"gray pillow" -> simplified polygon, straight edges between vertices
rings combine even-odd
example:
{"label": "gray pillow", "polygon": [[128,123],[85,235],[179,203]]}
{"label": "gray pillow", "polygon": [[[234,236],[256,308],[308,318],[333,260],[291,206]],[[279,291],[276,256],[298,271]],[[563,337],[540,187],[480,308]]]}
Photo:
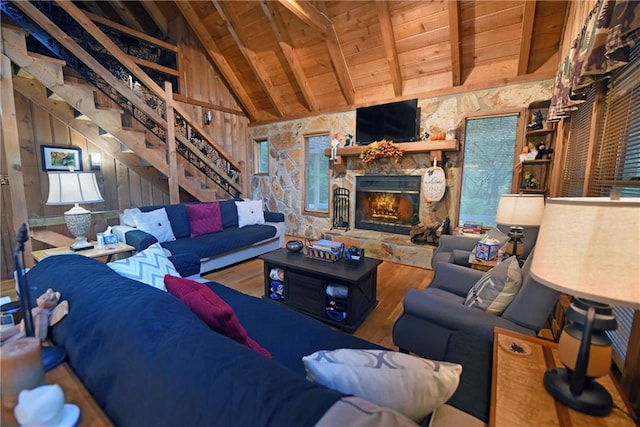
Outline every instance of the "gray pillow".
{"label": "gray pillow", "polygon": [[514,299],[522,284],[522,276],[519,264],[515,256],[512,256],[506,260],[499,263],[482,276],[469,291],[464,304],[469,307],[476,307],[490,314],[500,315]]}

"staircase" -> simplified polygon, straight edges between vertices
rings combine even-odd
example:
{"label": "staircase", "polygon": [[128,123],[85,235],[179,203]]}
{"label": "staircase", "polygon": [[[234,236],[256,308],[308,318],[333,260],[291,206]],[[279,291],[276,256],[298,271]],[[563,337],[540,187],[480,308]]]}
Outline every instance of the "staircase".
{"label": "staircase", "polygon": [[[130,110],[105,108],[95,104],[97,86],[65,79],[63,66],[68,64],[63,60],[28,52],[25,30],[2,27],[3,53],[22,70],[14,80],[14,88],[25,96],[41,105],[50,113],[142,176],[152,178],[153,173],[126,153],[121,152],[121,143],[161,174],[168,178],[172,202],[178,202],[177,187],[172,193],[172,183],[202,202],[241,195],[240,167],[217,143],[206,136],[206,132],[180,108],[173,105],[170,87],[160,88],[134,64],[127,64],[128,56],[109,43],[107,35],[97,37],[113,55],[131,68],[136,81],[136,91],[126,85],[98,63],[69,37],[60,33],[60,29],[52,23],[33,6],[27,3],[12,9],[14,20],[16,12],[21,15],[21,24],[34,35],[43,38],[41,27],[47,28],[49,41],[53,36],[55,45],[52,51],[60,56],[60,51],[69,52],[83,60],[81,70],[92,75],[99,74],[101,91]],[[147,127],[146,131],[134,130],[123,125],[123,119],[134,117]],[[89,19],[69,2],[63,8],[68,9],[75,19]],[[75,112],[71,118],[69,108],[61,108],[56,100],[64,100]],[[150,106],[141,98],[150,94],[156,97]],[[86,29],[92,25],[91,21],[79,23]],[[169,124],[164,117],[174,117]],[[101,30],[92,28],[91,35]],[[141,93],[139,81],[145,85]],[[61,38],[64,46],[56,45]],[[110,83],[105,92],[104,82]],[[37,22],[40,27],[35,26],[31,20]],[[37,84],[31,79],[41,82],[42,86]],[[3,12],[7,5],[3,3]]]}

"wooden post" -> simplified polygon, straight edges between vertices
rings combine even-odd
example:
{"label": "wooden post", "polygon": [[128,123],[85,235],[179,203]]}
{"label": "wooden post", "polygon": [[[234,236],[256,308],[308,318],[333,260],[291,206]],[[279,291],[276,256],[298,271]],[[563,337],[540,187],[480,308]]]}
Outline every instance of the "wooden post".
{"label": "wooden post", "polygon": [[[10,59],[4,55],[2,37],[0,36],[1,71],[0,80],[0,90],[2,94],[0,108],[0,118],[2,126],[2,142],[4,146],[6,167],[8,175],[12,208],[12,231],[12,240],[22,223],[28,223],[28,215],[25,188],[22,172],[22,165],[20,149],[20,143],[16,115],[11,63]],[[31,243],[29,239],[25,244],[25,260],[28,266],[32,265]]]}
{"label": "wooden post", "polygon": [[165,82],[164,88],[165,92],[165,117],[167,125],[166,138],[166,149],[169,168],[168,167],[169,174],[168,179],[170,202],[172,204],[176,204],[180,202],[179,187],[179,181],[177,163],[177,154],[175,136],[174,104],[173,99],[172,86],[170,82]]}

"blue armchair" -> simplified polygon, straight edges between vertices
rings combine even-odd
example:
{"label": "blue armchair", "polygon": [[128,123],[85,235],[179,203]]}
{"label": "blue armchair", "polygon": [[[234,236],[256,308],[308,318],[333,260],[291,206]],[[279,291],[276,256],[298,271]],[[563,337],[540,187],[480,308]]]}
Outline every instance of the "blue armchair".
{"label": "blue armchair", "polygon": [[[470,254],[479,238],[472,236],[465,236],[443,235],[439,239],[439,244],[433,254],[431,261],[432,268],[435,269],[437,264],[441,262],[450,263],[470,267],[468,260]],[[527,259],[533,248],[537,239],[539,227],[523,227],[524,236],[523,237],[523,243],[524,249],[519,259]],[[510,226],[502,225],[495,226],[505,234],[509,233]]]}
{"label": "blue armchair", "polygon": [[[469,289],[483,276],[483,272],[442,261],[436,265],[434,279],[425,290],[409,290],[404,297],[404,310],[393,326],[393,340],[402,352],[412,352],[422,357],[459,363],[464,367],[459,388],[448,403],[458,407],[463,402],[467,412],[486,421],[488,416],[491,381],[494,327],[500,327],[535,336],[544,325],[558,298],[558,293],[534,280],[529,273],[530,264],[533,257],[529,257],[522,268],[522,286],[514,300],[500,316],[489,314],[477,308],[468,307],[463,304]],[[469,402],[474,402],[471,409]]]}

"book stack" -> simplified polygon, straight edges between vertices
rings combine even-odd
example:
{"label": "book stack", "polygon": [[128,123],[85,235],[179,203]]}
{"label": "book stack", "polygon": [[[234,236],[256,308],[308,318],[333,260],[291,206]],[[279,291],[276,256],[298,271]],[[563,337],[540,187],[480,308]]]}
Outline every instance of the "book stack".
{"label": "book stack", "polygon": [[481,223],[471,222],[465,222],[462,227],[462,231],[463,233],[472,234],[482,234],[483,231]]}

